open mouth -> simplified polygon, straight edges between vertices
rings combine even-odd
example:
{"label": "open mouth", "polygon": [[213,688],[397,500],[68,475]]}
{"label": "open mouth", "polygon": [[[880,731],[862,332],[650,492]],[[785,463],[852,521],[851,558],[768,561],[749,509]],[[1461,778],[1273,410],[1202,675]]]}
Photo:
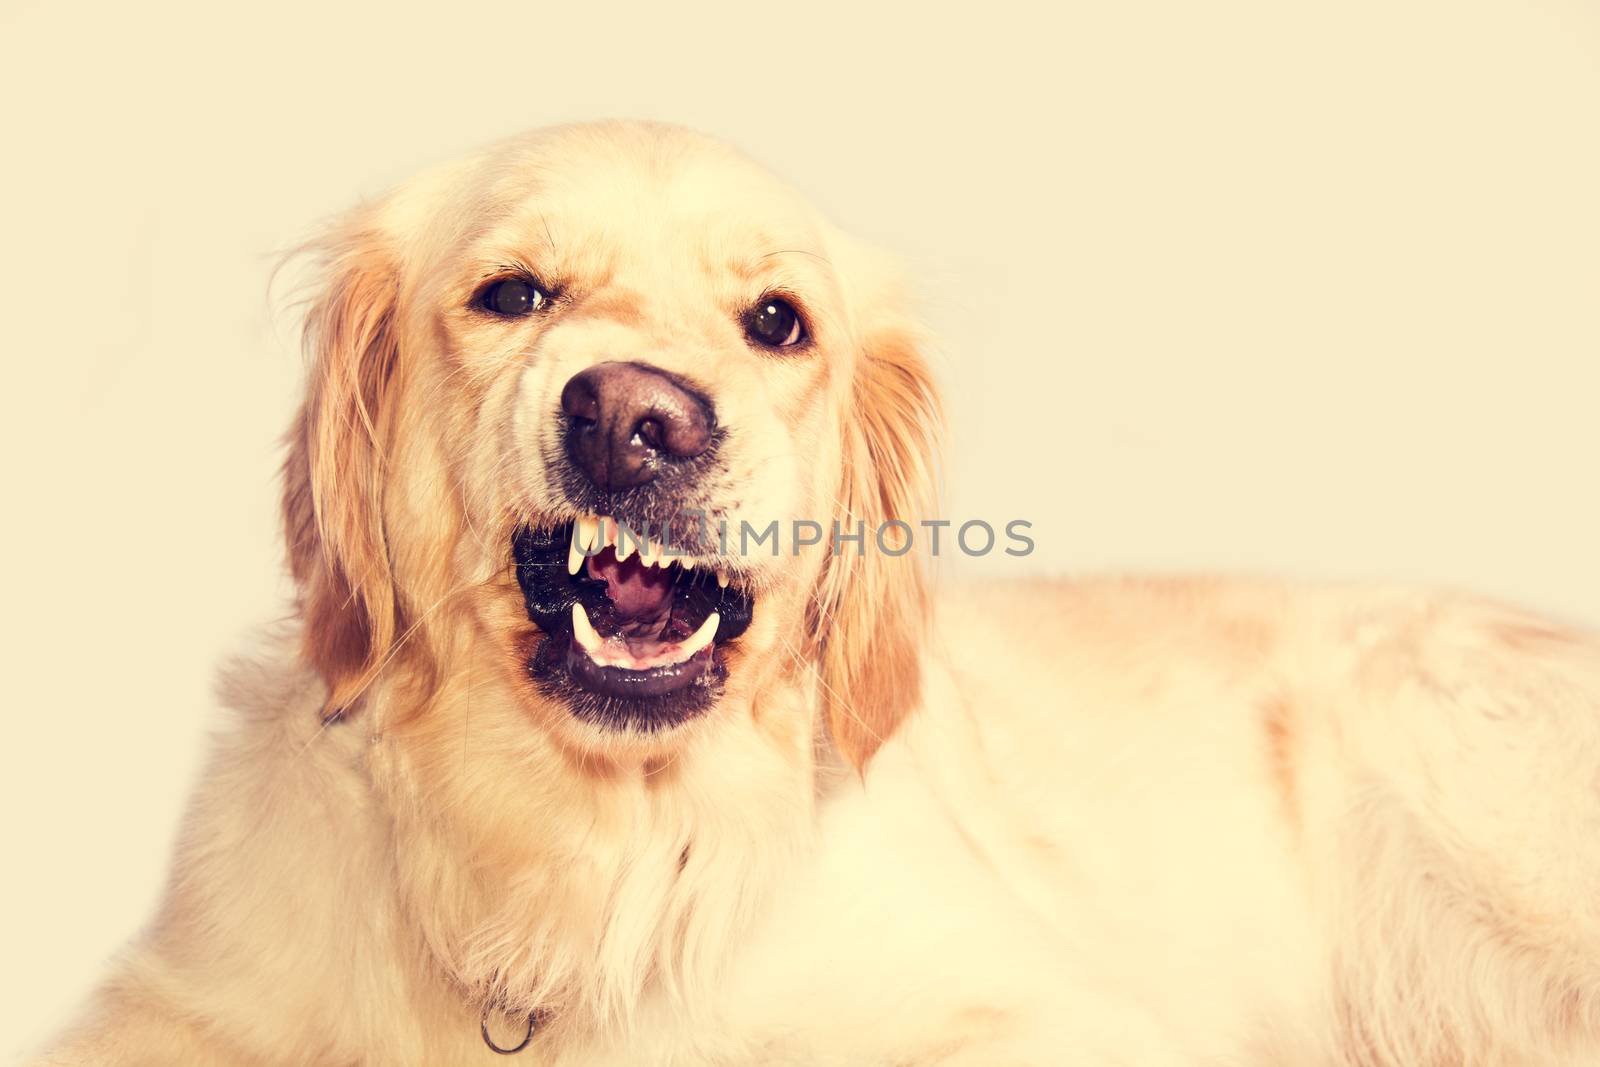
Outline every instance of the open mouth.
{"label": "open mouth", "polygon": [[727,674],[722,650],[749,627],[753,598],[710,559],[670,553],[657,542],[641,540],[610,516],[587,516],[551,529],[519,529],[513,540],[513,555],[529,618],[545,633],[527,668],[545,693],[563,700],[578,718],[608,727],[654,732],[686,720],[715,703]]}

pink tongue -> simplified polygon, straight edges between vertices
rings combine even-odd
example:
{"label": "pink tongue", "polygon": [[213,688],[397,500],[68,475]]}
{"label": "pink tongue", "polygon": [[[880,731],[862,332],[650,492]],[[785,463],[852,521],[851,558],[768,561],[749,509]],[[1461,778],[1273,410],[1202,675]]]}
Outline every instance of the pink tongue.
{"label": "pink tongue", "polygon": [[638,563],[636,555],[622,562],[617,562],[614,550],[608,549],[588,561],[587,567],[591,576],[604,579],[608,584],[607,593],[618,615],[628,619],[651,619],[665,616],[670,606],[673,583],[672,575],[665,569],[645,567]]}

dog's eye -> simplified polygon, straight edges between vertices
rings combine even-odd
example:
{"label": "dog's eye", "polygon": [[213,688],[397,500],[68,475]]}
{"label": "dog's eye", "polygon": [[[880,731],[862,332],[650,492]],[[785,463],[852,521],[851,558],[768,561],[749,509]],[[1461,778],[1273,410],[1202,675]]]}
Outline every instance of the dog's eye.
{"label": "dog's eye", "polygon": [[475,305],[493,314],[504,317],[520,317],[528,315],[542,307],[548,301],[548,295],[534,282],[526,278],[508,277],[491,282],[480,291],[474,301]]}
{"label": "dog's eye", "polygon": [[789,302],[777,297],[768,297],[763,299],[747,313],[744,322],[747,334],[757,343],[770,347],[789,347],[799,344],[807,338],[803,322],[797,310]]}

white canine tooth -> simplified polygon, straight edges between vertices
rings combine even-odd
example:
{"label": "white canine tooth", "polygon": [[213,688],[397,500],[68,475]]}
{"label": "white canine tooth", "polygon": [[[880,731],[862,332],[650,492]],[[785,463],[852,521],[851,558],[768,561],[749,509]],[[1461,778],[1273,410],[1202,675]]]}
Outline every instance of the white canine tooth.
{"label": "white canine tooth", "polygon": [[726,572],[718,568],[717,575],[718,586],[725,589],[729,584],[729,578]]}
{"label": "white canine tooth", "polygon": [[686,570],[690,570],[694,569],[696,561],[693,558],[681,557],[678,561],[680,565]]}
{"label": "white canine tooth", "polygon": [[595,547],[600,535],[600,520],[596,517],[591,515],[578,518],[576,525],[576,536],[580,547],[587,553]]}
{"label": "white canine tooth", "polygon": [[569,576],[575,576],[584,565],[585,561],[584,551],[580,546],[578,532],[575,530],[573,539],[569,547],[569,554],[567,565]]}
{"label": "white canine tooth", "polygon": [[720,615],[716,612],[712,612],[698,630],[679,646],[680,655],[685,659],[697,653],[711,643],[716,633],[720,620]]}
{"label": "white canine tooth", "polygon": [[582,648],[587,652],[593,654],[599,652],[603,644],[603,640],[594,629],[584,609],[580,603],[574,602],[572,609],[572,618],[574,634]]}

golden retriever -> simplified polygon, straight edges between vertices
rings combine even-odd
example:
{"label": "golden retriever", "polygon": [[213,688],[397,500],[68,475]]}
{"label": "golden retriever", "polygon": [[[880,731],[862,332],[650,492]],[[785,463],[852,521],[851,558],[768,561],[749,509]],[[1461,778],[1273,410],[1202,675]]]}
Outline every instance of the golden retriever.
{"label": "golden retriever", "polygon": [[[497,1063],[661,1065],[1523,1065],[1600,1062],[1600,644],[1592,637],[1466,596],[1212,580],[993,583],[931,595],[918,524],[933,515],[940,407],[893,269],[734,151],[674,127],[613,122],[540,131],[428,173],[341,221],[318,247],[326,281],[308,315],[309,388],[288,440],[283,505],[299,618],[224,682],[233,717],[193,802],[163,909],[43,1064],[409,1067]],[[728,541],[779,522],[773,545]]]}

